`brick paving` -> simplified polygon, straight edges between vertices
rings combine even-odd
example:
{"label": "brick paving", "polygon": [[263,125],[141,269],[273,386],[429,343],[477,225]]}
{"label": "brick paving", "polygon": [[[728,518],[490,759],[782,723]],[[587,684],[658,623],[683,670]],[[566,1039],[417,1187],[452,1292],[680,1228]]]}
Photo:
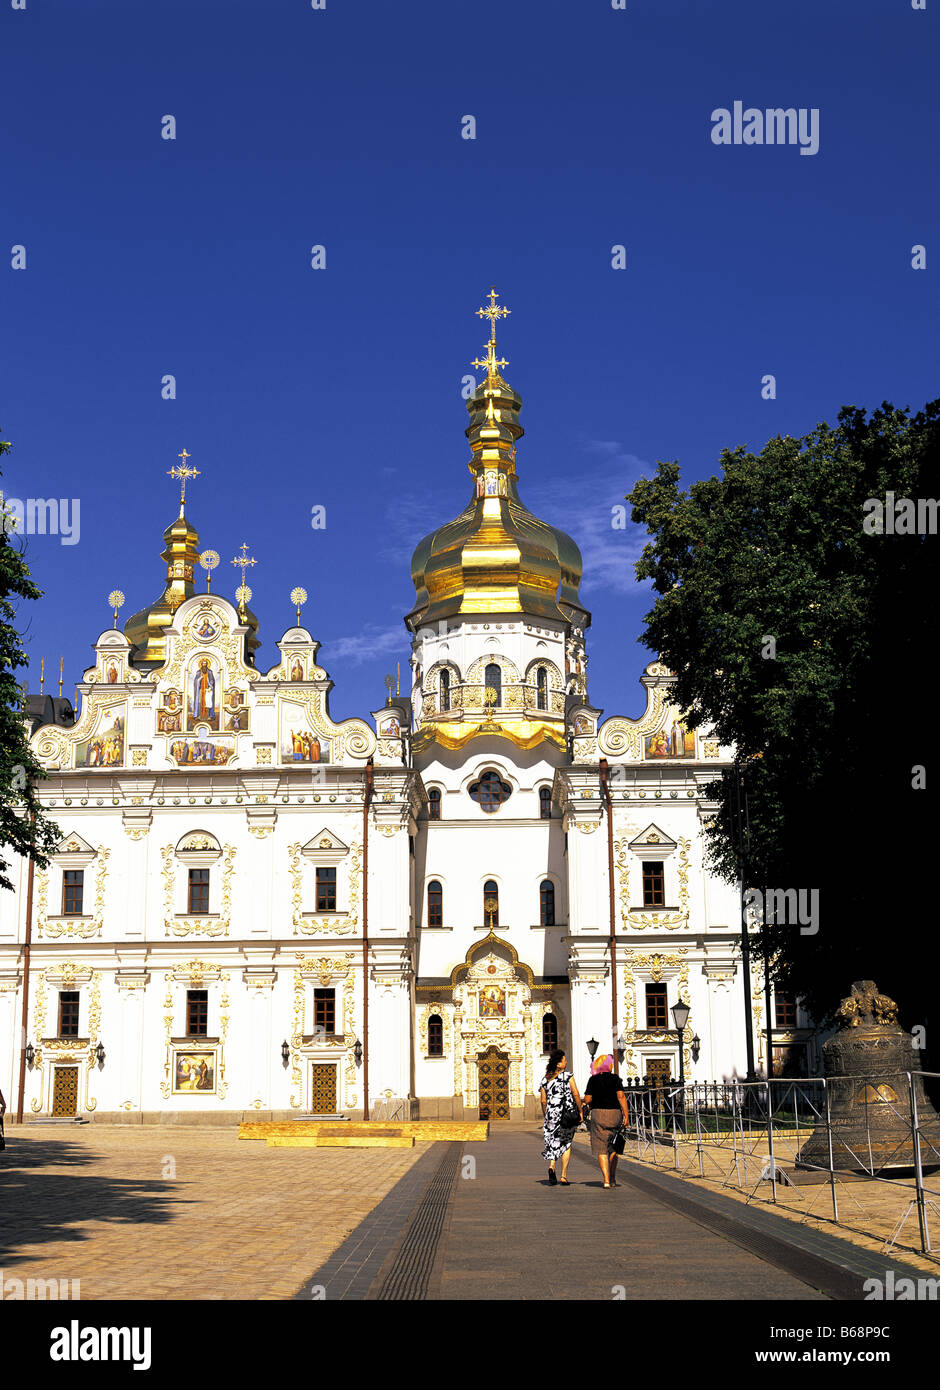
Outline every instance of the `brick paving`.
{"label": "brick paving", "polygon": [[6,1151],[0,1154],[0,1270],[5,1278],[81,1279],[81,1299],[290,1299],[396,1184],[434,1145],[418,1142],[412,1150],[281,1150],[238,1140],[236,1129],[160,1126],[8,1126]]}

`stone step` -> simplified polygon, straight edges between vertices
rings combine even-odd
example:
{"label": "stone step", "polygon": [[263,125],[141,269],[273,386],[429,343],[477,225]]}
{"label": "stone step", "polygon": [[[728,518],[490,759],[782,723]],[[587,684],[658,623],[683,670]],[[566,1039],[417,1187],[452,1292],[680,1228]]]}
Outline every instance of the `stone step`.
{"label": "stone step", "polygon": [[390,1134],[350,1135],[345,1133],[336,1135],[311,1135],[306,1133],[301,1135],[283,1136],[279,1135],[268,1137],[266,1141],[266,1147],[313,1148],[387,1148],[414,1148],[414,1137]]}
{"label": "stone step", "polygon": [[311,1137],[325,1133],[337,1136],[366,1136],[377,1133],[402,1135],[421,1142],[442,1141],[481,1142],[489,1138],[489,1121],[457,1121],[439,1120],[396,1122],[368,1121],[364,1122],[306,1121],[301,1126],[296,1120],[263,1122],[259,1121],[239,1123],[238,1139],[262,1141],[276,1136],[291,1137]]}

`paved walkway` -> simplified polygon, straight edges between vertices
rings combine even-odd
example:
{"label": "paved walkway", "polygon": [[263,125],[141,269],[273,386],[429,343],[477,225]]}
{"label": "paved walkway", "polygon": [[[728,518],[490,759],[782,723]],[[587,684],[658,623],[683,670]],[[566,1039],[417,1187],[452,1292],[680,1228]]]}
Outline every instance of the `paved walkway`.
{"label": "paved walkway", "polygon": [[0,1273],[7,1279],[80,1279],[80,1299],[287,1299],[428,1151],[443,1147],[421,1142],[411,1150],[270,1150],[264,1143],[239,1141],[236,1129],[181,1126],[8,1126],[6,1150],[0,1154]]}
{"label": "paved walkway", "polygon": [[479,1150],[475,1180],[458,1180],[440,1273],[439,1297],[447,1299],[559,1300],[738,1300],[825,1299],[823,1294],[627,1182],[604,1191],[599,1167],[580,1144],[571,1157],[568,1187],[547,1185],[547,1167],[540,1160],[541,1136],[535,1132],[498,1135]]}

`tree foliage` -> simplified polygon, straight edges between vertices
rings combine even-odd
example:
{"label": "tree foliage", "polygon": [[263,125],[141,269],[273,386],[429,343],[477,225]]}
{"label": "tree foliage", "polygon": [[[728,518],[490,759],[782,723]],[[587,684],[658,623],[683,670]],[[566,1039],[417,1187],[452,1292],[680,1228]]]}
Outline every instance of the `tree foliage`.
{"label": "tree foliage", "polygon": [[[60,836],[59,829],[41,814],[34,784],[44,773],[30,750],[23,714],[23,697],[15,672],[28,663],[20,635],[15,626],[17,600],[33,600],[41,597],[41,592],[32,580],[23,553],[7,523],[0,527],[0,888],[12,889],[8,851],[31,857],[40,865],[45,865]],[[10,450],[10,443],[0,440],[0,457]]]}
{"label": "tree foliage", "polygon": [[[822,424],[804,438],[775,437],[757,455],[741,447],[722,452],[722,474],[680,490],[677,463],[658,463],[655,477],[638,481],[627,499],[651,537],[636,568],[657,595],[643,639],[677,673],[676,698],[694,725],[711,724],[722,742],[736,747],[735,768],[714,786],[718,809],[707,836],[710,863],[723,877],[752,886],[819,890],[818,934],[802,933],[798,925],[770,924],[762,931],[758,947],[769,951],[776,983],[802,996],[822,1022],[857,978],[872,978],[898,1001],[908,1025],[926,1024],[937,986],[929,788],[915,789],[918,766],[931,770],[930,686],[923,677],[936,648],[937,535],[869,534],[862,528],[866,499],[936,497],[940,438],[940,400],[914,415],[886,403],[868,418],[863,410],[843,408],[835,428]],[[743,774],[747,806],[747,840],[740,842],[735,781]],[[938,1058],[940,1041],[928,1027],[927,1045]]]}

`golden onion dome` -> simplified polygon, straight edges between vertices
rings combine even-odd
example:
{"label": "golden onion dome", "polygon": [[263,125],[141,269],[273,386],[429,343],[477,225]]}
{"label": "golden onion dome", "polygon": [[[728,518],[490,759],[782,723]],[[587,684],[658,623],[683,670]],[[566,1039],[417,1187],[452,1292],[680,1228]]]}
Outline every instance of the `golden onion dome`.
{"label": "golden onion dome", "polygon": [[[194,579],[195,567],[199,559],[199,535],[185,514],[185,502],[181,499],[179,515],[164,533],[165,547],[161,555],[167,566],[166,586],[155,600],[126,621],[123,630],[132,647],[131,662],[138,669],[154,669],[164,664],[167,656],[166,629],[172,624],[176,611],[182,603],[196,593]],[[250,661],[260,642],[256,635],[258,624],[257,617],[246,608],[241,620],[250,630],[245,639],[246,658]]]}
{"label": "golden onion dome", "polygon": [[495,358],[495,319],[508,311],[497,307],[493,290],[489,309],[477,311],[492,321],[486,357],[472,365],[486,368],[486,377],[466,404],[471,419],[466,431],[473,456],[467,465],[474,481],[471,498],[460,515],[423,538],[412,555],[412,576],[416,592],[415,605],[405,620],[411,630],[459,615],[520,613],[587,626],[591,620],[578,595],[583,561],[577,544],[564,532],[538,518],[524,506],[516,484],[515,445],[524,432],[518,418],[522,399],[499,373],[506,360]]}

